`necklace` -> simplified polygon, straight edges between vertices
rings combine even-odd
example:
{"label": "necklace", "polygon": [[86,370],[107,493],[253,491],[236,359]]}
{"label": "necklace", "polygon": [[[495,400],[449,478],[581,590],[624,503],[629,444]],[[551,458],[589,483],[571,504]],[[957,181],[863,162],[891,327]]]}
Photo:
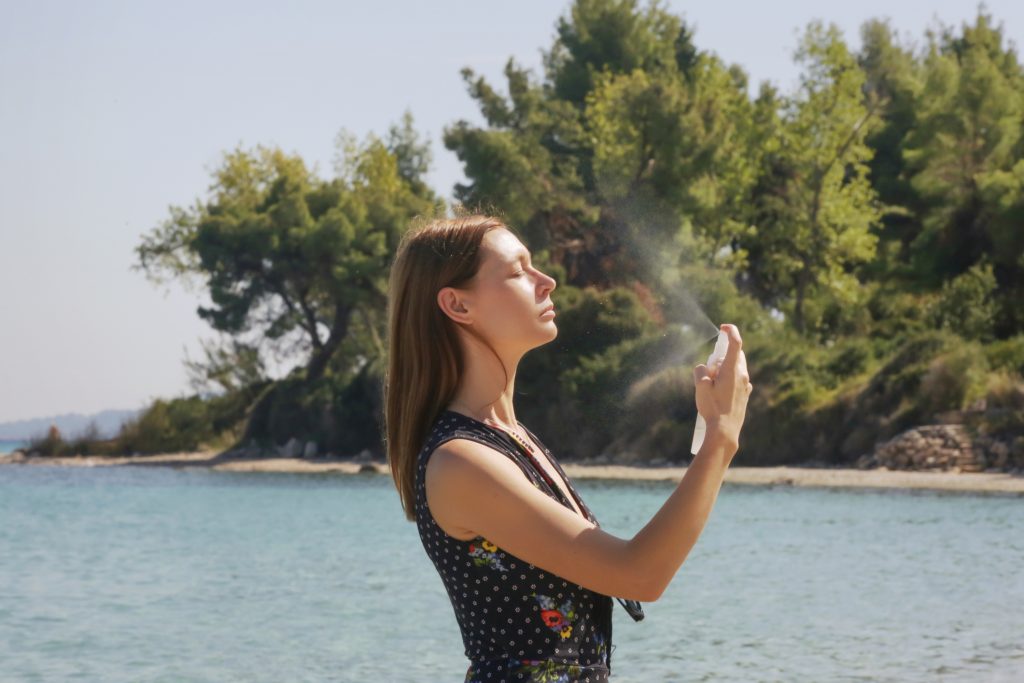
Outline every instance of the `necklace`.
{"label": "necklace", "polygon": [[492,421],[488,417],[487,423],[500,429],[509,435],[515,442],[523,447],[531,456],[535,455],[535,448],[523,438],[517,431],[515,432],[502,425]]}
{"label": "necklace", "polygon": [[[489,419],[486,424],[491,424],[509,435],[516,444],[520,446],[537,471],[547,483],[551,489],[564,499],[566,494],[555,483],[541,465],[536,455],[535,449],[518,434],[513,432],[502,425],[494,424]],[[572,498],[575,502],[579,512],[583,517],[591,521],[596,522],[589,510],[578,497],[567,480],[564,480]]]}

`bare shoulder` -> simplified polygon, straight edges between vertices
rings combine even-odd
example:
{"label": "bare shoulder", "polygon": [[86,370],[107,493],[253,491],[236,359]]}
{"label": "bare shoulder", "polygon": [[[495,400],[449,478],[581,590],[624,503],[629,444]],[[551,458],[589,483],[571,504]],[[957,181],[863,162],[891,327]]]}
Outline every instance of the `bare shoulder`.
{"label": "bare shoulder", "polygon": [[477,536],[472,524],[477,506],[473,503],[478,494],[498,489],[513,490],[517,487],[516,479],[526,481],[521,471],[506,456],[492,448],[471,439],[453,438],[437,447],[427,462],[424,477],[424,483],[428,507],[439,526],[451,536],[467,541]]}
{"label": "bare shoulder", "polygon": [[498,485],[504,487],[515,486],[516,479],[525,480],[520,469],[504,455],[484,444],[467,438],[453,438],[439,445],[428,461],[424,478],[428,502],[433,511],[436,503],[445,503],[455,497],[465,500],[467,492]]}
{"label": "bare shoulder", "polygon": [[427,462],[425,483],[429,489],[433,483],[434,488],[485,482],[496,477],[502,479],[522,474],[518,467],[503,454],[495,449],[471,439],[461,438],[453,438],[437,447]]}

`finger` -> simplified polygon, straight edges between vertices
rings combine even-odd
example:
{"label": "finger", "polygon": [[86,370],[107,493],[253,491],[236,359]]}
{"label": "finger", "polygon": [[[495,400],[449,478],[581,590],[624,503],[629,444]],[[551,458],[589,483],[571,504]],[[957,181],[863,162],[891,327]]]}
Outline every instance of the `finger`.
{"label": "finger", "polygon": [[728,367],[735,370],[739,361],[740,353],[742,349],[742,339],[738,329],[735,325],[726,323],[721,325],[720,329],[726,332],[728,339],[728,346],[723,364],[723,367]]}
{"label": "finger", "polygon": [[745,378],[749,379],[749,375],[745,353],[741,350],[739,353],[739,358],[737,367],[737,371],[739,375]]}
{"label": "finger", "polygon": [[720,372],[722,365],[723,359],[718,359],[715,363],[708,367],[707,370],[708,377],[712,380],[716,380]]}
{"label": "finger", "polygon": [[705,381],[711,381],[709,369],[704,364],[700,364],[694,367],[693,373],[696,384],[700,384]]}

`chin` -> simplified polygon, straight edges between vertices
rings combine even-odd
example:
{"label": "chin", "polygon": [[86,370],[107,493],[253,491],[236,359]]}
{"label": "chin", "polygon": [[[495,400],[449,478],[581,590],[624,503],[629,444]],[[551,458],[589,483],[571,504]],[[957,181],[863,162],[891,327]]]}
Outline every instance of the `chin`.
{"label": "chin", "polygon": [[546,332],[544,341],[542,343],[547,343],[557,338],[558,333],[558,329],[553,320],[549,322],[551,323],[545,325]]}

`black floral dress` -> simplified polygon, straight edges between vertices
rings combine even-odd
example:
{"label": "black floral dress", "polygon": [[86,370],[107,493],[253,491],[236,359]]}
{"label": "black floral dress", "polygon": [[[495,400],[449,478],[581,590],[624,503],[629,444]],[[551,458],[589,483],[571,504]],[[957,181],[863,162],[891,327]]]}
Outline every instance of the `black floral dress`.
{"label": "black floral dress", "polygon": [[[601,682],[609,680],[612,645],[612,599],[545,571],[506,552],[482,536],[463,541],[447,534],[435,521],[427,505],[424,478],[427,461],[437,447],[452,438],[464,438],[483,443],[511,458],[538,488],[576,512],[557,486],[553,488],[516,446],[514,440],[502,430],[447,409],[438,417],[419,455],[416,484],[416,509],[418,530],[423,546],[439,573],[450,598],[470,663],[464,682],[531,681],[549,683]],[[590,521],[597,523],[555,459],[535,435],[523,426],[532,439],[546,454]]]}

